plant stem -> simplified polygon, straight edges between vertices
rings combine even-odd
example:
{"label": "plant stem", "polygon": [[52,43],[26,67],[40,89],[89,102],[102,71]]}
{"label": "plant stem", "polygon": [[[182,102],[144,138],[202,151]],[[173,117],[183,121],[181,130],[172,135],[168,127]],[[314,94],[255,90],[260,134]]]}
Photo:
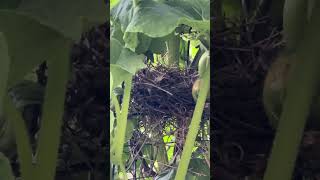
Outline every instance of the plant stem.
{"label": "plant stem", "polygon": [[31,180],[35,179],[34,176],[34,167],[32,164],[32,152],[31,148],[28,134],[26,128],[27,130],[25,123],[20,114],[21,114],[15,107],[8,95],[6,95],[4,101],[6,105],[5,115],[6,113],[7,115],[6,119],[7,118],[12,121],[13,128],[16,141],[19,160],[21,168],[21,173],[22,177],[26,180]]}
{"label": "plant stem", "polygon": [[71,44],[71,42],[62,40],[57,43],[61,45],[56,51],[54,58],[56,59],[50,59],[48,66],[48,83],[46,88],[46,92],[45,99],[43,106],[43,113],[39,137],[37,153],[37,166],[36,172],[37,176],[36,180],[54,180],[55,176],[57,160],[58,156],[58,150],[60,142],[61,128],[64,111],[64,107],[66,88],[67,82],[69,75],[69,55]]}
{"label": "plant stem", "polygon": [[176,36],[174,31],[171,35],[170,33],[168,40],[166,41],[167,49],[167,59],[166,64],[169,66],[179,66],[180,52],[179,54],[180,44],[180,38],[177,34]]}
{"label": "plant stem", "polygon": [[283,106],[283,110],[281,116],[270,159],[265,174],[264,180],[288,180],[292,179],[292,174],[295,164],[296,156],[297,156],[306,121],[310,111],[314,96],[318,95],[320,80],[320,66],[318,45],[320,41],[320,36],[316,34],[320,31],[320,22],[318,19],[320,7],[320,3],[316,1],[314,3],[318,5],[314,9],[313,14],[304,34],[300,35],[302,40],[299,43],[297,49],[297,57],[289,72],[288,82],[287,86],[286,95]]}
{"label": "plant stem", "polygon": [[290,51],[294,51],[297,46],[301,43],[302,37],[301,35],[303,34],[308,22],[307,21],[307,14],[308,1],[300,0],[285,0],[285,2],[283,12],[283,30],[284,38],[286,42],[287,49]]}
{"label": "plant stem", "polygon": [[204,75],[204,81],[203,85],[200,90],[199,97],[196,104],[191,123],[189,127],[189,131],[187,135],[180,162],[179,163],[175,180],[184,180],[186,176],[192,153],[192,150],[194,146],[195,142],[200,126],[201,119],[207,95],[209,90],[210,84],[210,72],[211,71],[207,70]]}
{"label": "plant stem", "polygon": [[117,138],[117,142],[115,145],[115,157],[116,161],[115,164],[119,165],[122,163],[122,159],[125,137],[126,130],[127,124],[127,120],[129,108],[130,98],[131,91],[132,85],[132,76],[129,76],[125,81],[125,87],[124,91],[122,107],[121,108],[121,112],[119,116],[117,113],[117,124],[115,137]]}

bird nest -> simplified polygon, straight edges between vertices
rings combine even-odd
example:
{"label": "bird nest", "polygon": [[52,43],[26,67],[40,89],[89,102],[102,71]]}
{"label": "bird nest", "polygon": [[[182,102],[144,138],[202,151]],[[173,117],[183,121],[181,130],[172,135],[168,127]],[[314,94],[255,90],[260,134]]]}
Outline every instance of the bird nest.
{"label": "bird nest", "polygon": [[[186,69],[182,70],[176,67],[168,67],[160,65],[161,66],[149,67],[141,70],[135,75],[130,110],[130,116],[139,115],[141,124],[142,123],[146,125],[143,127],[150,127],[146,124],[152,124],[160,122],[177,122],[177,124],[184,124],[192,118],[193,113],[195,106],[195,102],[192,96],[192,87],[194,82],[198,77],[197,71],[194,69]],[[209,106],[207,103],[206,109],[206,116],[209,116]]]}

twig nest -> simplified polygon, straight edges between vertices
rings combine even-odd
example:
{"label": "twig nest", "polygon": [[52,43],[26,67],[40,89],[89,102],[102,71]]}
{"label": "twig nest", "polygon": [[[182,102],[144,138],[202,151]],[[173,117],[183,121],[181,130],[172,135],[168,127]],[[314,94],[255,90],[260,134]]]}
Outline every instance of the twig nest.
{"label": "twig nest", "polygon": [[141,121],[149,121],[150,124],[164,120],[168,121],[172,120],[177,121],[189,121],[192,117],[195,106],[195,102],[192,96],[192,88],[193,84],[198,77],[197,71],[194,69],[189,69],[181,70],[176,67],[157,66],[143,69],[136,74],[134,78],[131,103],[129,116],[133,116],[137,115],[140,116]]}

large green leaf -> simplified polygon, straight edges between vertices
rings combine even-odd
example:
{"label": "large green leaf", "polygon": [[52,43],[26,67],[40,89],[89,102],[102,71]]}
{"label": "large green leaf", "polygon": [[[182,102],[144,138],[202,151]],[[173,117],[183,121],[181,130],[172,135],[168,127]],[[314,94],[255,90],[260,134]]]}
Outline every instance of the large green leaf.
{"label": "large green leaf", "polygon": [[[119,23],[113,22],[111,27],[110,28],[110,38],[113,38],[117,40],[123,45],[126,43],[123,41],[123,37],[124,35],[122,31],[121,32],[121,27]],[[110,43],[111,45],[113,44],[111,43]]]}
{"label": "large green leaf", "polygon": [[145,67],[145,64],[143,63],[144,55],[137,55],[135,54],[131,51],[125,48],[121,50],[122,51],[116,64],[123,68],[123,69],[127,71],[133,75],[134,74],[139,70]]}
{"label": "large green leaf", "polygon": [[[126,33],[124,37],[124,35],[119,24],[119,23],[114,22],[111,27],[111,39],[114,39],[118,40],[117,44],[120,43],[121,45],[125,45],[125,47],[139,54],[144,53],[148,50],[152,40],[151,38],[141,33]],[[112,47],[112,43],[111,41],[111,45]],[[124,40],[125,38],[125,42]]]}
{"label": "large green leaf", "polygon": [[139,54],[146,52],[149,48],[152,39],[149,37],[141,33],[131,33],[129,32],[125,34],[124,37],[123,37],[126,43],[126,48],[130,49],[130,50]]}
{"label": "large green leaf", "polygon": [[12,11],[4,10],[0,10],[0,32],[4,32],[8,46],[8,51],[10,55],[11,61],[10,66],[15,68],[10,68],[9,77],[9,86],[14,84],[21,79],[37,65],[55,55],[56,49],[60,47],[59,40],[63,39],[62,35],[50,28],[46,26],[41,24],[34,19],[24,15],[20,13],[16,13]]}
{"label": "large green leaf", "polygon": [[189,0],[181,0],[172,2],[164,1],[142,0],[134,7],[131,0],[122,0],[111,12],[111,16],[113,17],[113,21],[121,24],[121,30],[124,34],[123,39],[125,42],[127,47],[133,51],[142,44],[142,50],[145,50],[150,44],[150,40],[145,38],[145,40],[141,39],[140,33],[152,38],[162,38],[172,33],[179,25],[184,24],[193,27],[194,30],[207,32],[210,30],[209,13],[209,0],[198,0],[194,2]]}
{"label": "large green leaf", "polygon": [[[110,64],[112,64],[116,65],[124,70],[133,75],[134,74],[139,70],[145,67],[145,65],[143,62],[145,56],[142,54],[137,54],[126,48],[122,46],[122,45],[117,39],[111,38],[110,58]],[[116,87],[118,85],[117,82],[114,82]],[[113,77],[113,78],[117,78],[114,74]]]}
{"label": "large green leaf", "polygon": [[188,20],[189,22],[195,19],[185,12],[173,7],[163,3],[158,3],[158,2],[142,0],[137,7],[134,8],[134,13],[131,21],[126,30],[126,32],[140,32],[145,34],[151,37],[162,37],[167,35],[173,32],[177,26],[183,23]]}
{"label": "large green leaf", "polygon": [[210,1],[208,0],[177,0],[173,1],[163,1],[167,4],[182,11],[184,11],[185,14],[188,14],[197,20],[209,20],[210,18]]}
{"label": "large green leaf", "polygon": [[123,48],[122,44],[116,39],[115,38],[111,38],[110,41],[110,64],[115,64],[118,60],[120,56],[121,52]]}
{"label": "large green leaf", "polygon": [[145,67],[145,64],[143,63],[144,55],[139,55],[124,47],[123,47],[119,41],[111,37],[110,63],[111,61],[110,67],[110,71],[112,75],[113,84],[113,88],[119,85],[127,78],[133,75],[139,70]]}
{"label": "large green leaf", "polygon": [[84,27],[86,23],[95,22],[100,24],[106,21],[107,15],[107,8],[105,3],[101,0],[57,0],[53,1],[49,0],[23,0],[18,9],[19,11],[24,12],[37,19],[42,23],[47,25],[64,34],[65,36],[74,40],[78,40],[80,37],[82,32],[85,30]]}
{"label": "large green leaf", "polygon": [[113,80],[113,86],[112,90],[113,89],[118,86],[121,85],[122,82],[127,78],[133,75],[129,73],[130,72],[124,70],[124,69],[119,66],[115,64],[110,64],[110,73],[112,74]]}
{"label": "large green leaf", "polygon": [[132,18],[133,14],[133,9],[132,0],[121,0],[121,2],[112,9],[110,13],[111,17],[111,20],[120,24],[122,26],[120,27],[122,32],[125,32],[127,27],[129,24]]}

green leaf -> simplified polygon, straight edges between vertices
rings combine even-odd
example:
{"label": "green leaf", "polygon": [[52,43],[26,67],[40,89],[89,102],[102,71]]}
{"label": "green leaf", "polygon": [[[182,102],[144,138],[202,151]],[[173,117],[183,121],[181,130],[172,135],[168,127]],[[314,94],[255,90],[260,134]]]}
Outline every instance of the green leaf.
{"label": "green leaf", "polygon": [[63,40],[63,36],[57,32],[44,25],[41,24],[35,20],[22,14],[19,14],[12,11],[4,10],[0,10],[0,30],[5,36],[8,47],[8,51],[10,55],[11,61],[10,67],[15,67],[10,69],[8,83],[9,87],[19,81],[29,72],[35,67],[44,61],[49,59],[56,54],[56,49],[60,47],[59,40]]}
{"label": "green leaf", "polygon": [[127,49],[122,49],[122,51],[116,64],[118,65],[125,70],[133,75],[138,71],[147,66],[143,63],[144,57],[144,55],[139,55],[135,54],[131,51]]}
{"label": "green leaf", "polygon": [[[139,70],[145,67],[146,66],[143,62],[144,59],[144,55],[139,55],[124,47],[123,47],[119,41],[113,38],[111,38],[111,42],[110,59],[111,65],[115,65],[111,67],[111,73],[115,73],[116,69],[120,68],[124,71],[133,75],[134,74]],[[120,78],[116,76],[122,74],[113,74],[113,79]],[[117,81],[115,79],[114,82],[114,87],[119,85]],[[125,74],[127,74],[124,72],[120,72]]]}
{"label": "green leaf", "polygon": [[113,79],[113,85],[112,89],[113,89],[118,86],[121,85],[122,82],[129,77],[132,76],[128,71],[126,71],[118,65],[114,64],[110,64],[110,71],[112,75]]}
{"label": "green leaf", "polygon": [[135,52],[137,47],[139,53],[144,50],[150,45],[150,40],[147,38],[141,38],[141,33],[152,38],[161,38],[167,36],[173,32],[179,25],[184,24],[193,27],[193,30],[209,32],[210,29],[208,0],[197,0],[196,2],[184,0],[176,1],[174,2],[141,0],[134,8],[131,0],[123,0],[110,12],[114,22],[121,24],[121,30],[124,34],[123,39],[126,44],[125,46]]}
{"label": "green leaf", "polygon": [[84,28],[86,22],[93,22],[98,24],[104,23],[107,18],[107,7],[105,2],[101,0],[67,0],[69,1],[61,0],[57,0],[53,1],[49,0],[25,0],[19,5],[18,11],[24,12],[40,21],[42,23],[51,27],[57,31],[65,35],[65,37],[70,38],[74,40],[78,40],[85,29]]}
{"label": "green leaf", "polygon": [[12,172],[11,166],[9,160],[4,154],[0,152],[0,179],[5,180],[13,180],[15,179]]}
{"label": "green leaf", "polygon": [[110,41],[110,64],[116,64],[116,63],[118,60],[120,55],[123,48],[122,44],[116,39],[115,38],[111,38]]}
{"label": "green leaf", "polygon": [[[124,37],[123,31],[122,33],[120,24],[116,23],[117,22],[112,22],[112,26],[110,28],[110,39],[114,39],[118,40],[121,45],[123,45],[126,43],[123,40],[123,35]],[[112,45],[112,43],[109,44]]]}
{"label": "green leaf", "polygon": [[134,32],[139,33],[137,32],[143,33],[151,37],[162,37],[167,35],[173,32],[178,25],[183,24],[196,23],[194,18],[185,12],[173,7],[163,3],[152,1],[141,0],[138,6],[134,10],[133,16],[125,32]]}
{"label": "green leaf", "polygon": [[112,9],[110,13],[112,21],[118,23],[122,32],[125,32],[127,27],[129,24],[133,15],[133,9],[132,0],[120,0],[120,3]]}
{"label": "green leaf", "polygon": [[124,37],[124,41],[126,42],[126,46],[125,47],[138,54],[139,54],[143,53],[147,51],[149,47],[151,42],[151,38],[141,33],[126,33]]}
{"label": "green leaf", "polygon": [[174,138],[176,138],[172,135],[169,136],[167,135],[163,137],[163,140],[166,145],[165,147],[167,147],[167,159],[170,160],[173,158],[174,152],[174,148],[175,144],[173,143],[168,143],[174,141]]}
{"label": "green leaf", "polygon": [[180,10],[180,11],[184,11],[184,13],[188,14],[197,20],[209,20],[210,18],[210,1],[208,0],[177,0],[173,1],[165,1],[165,3],[171,6]]}

